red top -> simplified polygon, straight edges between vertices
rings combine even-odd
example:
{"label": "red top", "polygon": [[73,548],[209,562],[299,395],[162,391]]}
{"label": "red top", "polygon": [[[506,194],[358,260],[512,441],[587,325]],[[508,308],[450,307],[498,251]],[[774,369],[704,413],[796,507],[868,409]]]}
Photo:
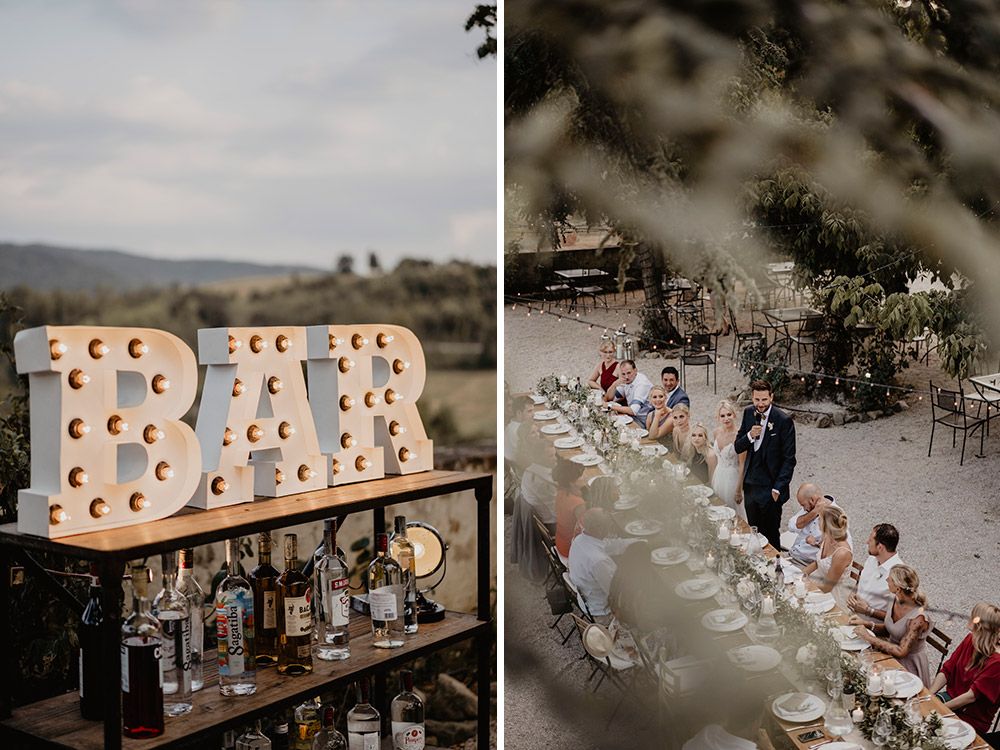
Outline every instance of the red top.
{"label": "red top", "polygon": [[602,389],[606,391],[618,378],[616,371],[618,365],[618,361],[613,361],[609,367],[606,367],[602,361],[601,366],[600,384]]}
{"label": "red top", "polygon": [[568,557],[571,544],[577,524],[575,509],[584,504],[583,498],[578,495],[572,494],[561,489],[555,497],[556,524],[555,544],[558,552],[564,557]]}
{"label": "red top", "polygon": [[970,670],[965,669],[973,654],[973,635],[969,633],[952,655],[944,664],[941,671],[945,675],[948,693],[954,698],[972,689],[976,698],[972,703],[955,710],[957,716],[968,723],[980,734],[988,732],[994,716],[1000,706],[1000,654],[995,653],[990,656],[985,664]]}

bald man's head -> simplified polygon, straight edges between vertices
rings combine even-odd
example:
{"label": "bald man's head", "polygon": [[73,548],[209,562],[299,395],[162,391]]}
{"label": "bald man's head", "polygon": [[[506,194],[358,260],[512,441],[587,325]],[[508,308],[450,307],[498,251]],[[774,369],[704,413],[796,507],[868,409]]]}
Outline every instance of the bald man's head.
{"label": "bald man's head", "polygon": [[602,508],[591,508],[585,512],[582,520],[584,532],[589,536],[599,539],[602,539],[607,536],[611,528],[611,516]]}
{"label": "bald man's head", "polygon": [[804,483],[799,488],[797,492],[796,498],[799,504],[807,511],[812,510],[818,500],[822,498],[823,496],[818,486],[813,483]]}

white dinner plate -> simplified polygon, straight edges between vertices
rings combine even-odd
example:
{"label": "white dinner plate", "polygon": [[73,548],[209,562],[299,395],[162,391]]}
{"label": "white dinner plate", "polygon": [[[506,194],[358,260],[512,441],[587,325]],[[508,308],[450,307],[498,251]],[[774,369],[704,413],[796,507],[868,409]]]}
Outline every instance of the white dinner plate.
{"label": "white dinner plate", "polygon": [[771,709],[775,716],[785,721],[796,723],[804,723],[817,719],[823,715],[826,709],[825,703],[819,697],[806,693],[788,693],[780,696],[773,701]]}
{"label": "white dinner plate", "polygon": [[685,581],[679,584],[675,588],[675,592],[680,598],[690,600],[700,600],[707,599],[715,595],[719,589],[719,585],[716,580],[709,578],[700,578]]}
{"label": "white dinner plate", "polygon": [[647,437],[649,433],[645,428],[637,428],[633,431],[633,435],[638,437],[640,439]]}
{"label": "white dinner plate", "polygon": [[570,431],[569,425],[565,424],[549,424],[541,427],[540,432],[549,435],[557,435],[566,433]]}
{"label": "white dinner plate", "polygon": [[631,521],[625,525],[624,530],[629,534],[635,536],[650,536],[660,532],[662,526],[661,522],[650,520],[639,519]]}
{"label": "white dinner plate", "polygon": [[535,405],[539,405],[545,403],[547,399],[545,396],[534,394],[529,394],[529,397]]}
{"label": "white dinner plate", "polygon": [[[665,469],[672,475],[676,470],[676,464],[669,459],[663,461],[662,467]],[[684,465],[684,473],[687,477],[690,473],[690,467]]]}
{"label": "white dinner plate", "polygon": [[574,455],[570,459],[572,462],[586,466],[593,466],[601,462],[603,459],[600,455],[582,453]]}
{"label": "white dinner plate", "polygon": [[533,416],[534,419],[540,421],[546,421],[554,419],[559,416],[558,412],[554,410],[544,410],[536,412]]}
{"label": "white dinner plate", "polygon": [[762,672],[775,668],[781,661],[781,654],[776,650],[767,646],[757,645],[750,645],[729,650],[727,654],[730,660],[745,670],[751,672]]}
{"label": "white dinner plate", "polygon": [[883,672],[883,683],[887,678],[891,679],[895,682],[897,690],[896,697],[904,700],[912,697],[921,692],[923,685],[919,677],[911,673],[904,670],[891,670]]}
{"label": "white dinner plate", "polygon": [[708,506],[705,511],[709,520],[717,522],[730,519],[735,517],[736,511],[732,508],[728,506]]}
{"label": "white dinner plate", "polygon": [[748,619],[746,615],[738,610],[730,609],[717,609],[709,612],[704,615],[701,620],[701,624],[707,629],[714,632],[731,632],[736,631],[742,628],[748,623]]}
{"label": "white dinner plate", "polygon": [[686,549],[678,547],[663,547],[651,551],[651,559],[654,564],[667,566],[676,565],[684,562],[690,558],[690,551]]}
{"label": "white dinner plate", "polygon": [[974,729],[968,723],[953,717],[949,718],[944,718],[942,727],[945,733],[943,740],[944,744],[952,750],[962,750],[970,745],[975,740],[976,734]]}
{"label": "white dinner plate", "polygon": [[621,511],[630,510],[636,508],[641,502],[641,497],[634,495],[627,495],[619,497],[619,500],[614,503],[614,509]]}
{"label": "white dinner plate", "polygon": [[822,745],[823,750],[862,750],[861,746],[857,744],[848,742],[844,742],[827,742]]}
{"label": "white dinner plate", "polygon": [[692,497],[710,497],[713,493],[712,488],[704,485],[694,485],[689,487],[685,487],[684,490],[685,494]]}
{"label": "white dinner plate", "polygon": [[830,594],[825,594],[821,592],[810,592],[805,599],[804,610],[808,613],[815,614],[824,613],[832,610],[835,605],[834,597]]}
{"label": "white dinner plate", "polygon": [[623,414],[614,416],[613,420],[617,425],[622,426],[627,426],[633,424],[633,417]]}
{"label": "white dinner plate", "polygon": [[561,449],[569,449],[578,447],[583,445],[584,441],[582,437],[577,436],[575,437],[569,437],[559,438],[554,441],[555,447]]}
{"label": "white dinner plate", "polygon": [[657,444],[643,446],[641,449],[642,454],[646,456],[653,457],[666,455],[668,452],[667,448],[661,444],[657,443]]}

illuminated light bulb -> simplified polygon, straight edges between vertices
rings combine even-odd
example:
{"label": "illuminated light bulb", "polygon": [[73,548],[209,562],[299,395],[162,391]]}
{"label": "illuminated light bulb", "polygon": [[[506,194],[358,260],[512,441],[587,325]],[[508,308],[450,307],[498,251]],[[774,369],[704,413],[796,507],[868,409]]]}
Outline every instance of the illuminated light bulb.
{"label": "illuminated light bulb", "polygon": [[303,464],[298,469],[297,475],[300,481],[305,482],[316,477],[317,473],[307,465]]}
{"label": "illuminated light bulb", "polygon": [[79,389],[90,382],[91,378],[79,369],[73,369],[68,376],[69,385],[74,389]]}
{"label": "illuminated light bulb", "polygon": [[237,433],[227,427],[225,430],[223,440],[223,445],[227,446],[233,443],[238,437]]}
{"label": "illuminated light bulb", "polygon": [[398,454],[401,461],[406,461],[411,460],[416,458],[416,454],[410,451],[404,447],[400,449]]}
{"label": "illuminated light bulb", "polygon": [[83,419],[75,418],[69,423],[69,433],[72,438],[78,439],[90,432],[91,428],[83,422]]}
{"label": "illuminated light bulb", "polygon": [[282,334],[278,335],[275,341],[275,346],[278,351],[284,353],[291,347],[292,343],[287,336]]}
{"label": "illuminated light bulb", "polygon": [[395,402],[400,396],[395,391],[391,389],[387,389],[385,393],[385,400],[387,404],[391,404]]}
{"label": "illuminated light bulb", "polygon": [[151,385],[152,389],[156,394],[161,394],[165,391],[170,388],[170,381],[161,374],[154,375]]}
{"label": "illuminated light bulb", "polygon": [[268,347],[268,343],[260,336],[255,334],[250,340],[250,349],[255,353],[259,353]]}
{"label": "illuminated light bulb", "polygon": [[57,504],[50,506],[50,524],[54,525],[68,521],[70,518],[69,514],[61,506]]}
{"label": "illuminated light bulb", "polygon": [[101,498],[95,498],[90,505],[90,515],[94,518],[101,518],[111,513],[112,507]]}
{"label": "illuminated light bulb", "polygon": [[221,495],[230,489],[229,483],[222,477],[216,477],[212,482],[212,492],[216,495]]}
{"label": "illuminated light bulb", "polygon": [[92,358],[99,359],[110,352],[110,348],[99,339],[95,339],[90,342],[88,349]]}
{"label": "illuminated light bulb", "polygon": [[351,368],[355,366],[355,362],[347,357],[341,357],[339,360],[339,367],[340,371],[344,373],[348,372]]}
{"label": "illuminated light bulb", "polygon": [[384,348],[395,339],[393,335],[388,335],[383,333],[379,333],[376,338],[376,343],[379,348]]}
{"label": "illuminated light bulb", "polygon": [[72,487],[77,488],[89,482],[89,475],[80,467],[73,467],[69,473],[69,482]]}
{"label": "illuminated light bulb", "polygon": [[357,441],[352,437],[350,433],[343,433],[341,437],[341,444],[344,449],[348,449],[357,445]]}
{"label": "illuminated light bulb", "polygon": [[259,441],[263,437],[265,433],[263,429],[256,425],[252,425],[247,429],[247,434],[248,440],[252,443]]}
{"label": "illuminated light bulb", "polygon": [[154,425],[150,424],[145,427],[143,433],[143,439],[148,444],[152,444],[165,437],[165,433]]}
{"label": "illuminated light bulb", "polygon": [[381,399],[378,396],[371,392],[367,392],[365,396],[365,402],[368,407],[373,407],[379,403]]}
{"label": "illuminated light bulb", "polygon": [[166,461],[162,461],[157,464],[155,471],[155,475],[158,480],[164,481],[175,476],[175,472]]}
{"label": "illuminated light bulb", "polygon": [[360,456],[355,460],[356,471],[364,471],[371,466],[371,462],[364,457]]}
{"label": "illuminated light bulb", "polygon": [[275,474],[275,478],[276,484],[280,484],[284,481],[285,477],[284,473],[280,469],[276,469]]}
{"label": "illuminated light bulb", "polygon": [[232,354],[242,347],[242,341],[230,335],[228,337],[228,341],[229,353]]}
{"label": "illuminated light bulb", "polygon": [[339,401],[340,407],[343,411],[347,411],[356,404],[355,399],[352,398],[346,395],[342,395]]}
{"label": "illuminated light bulb", "polygon": [[130,498],[129,504],[130,508],[133,512],[140,512],[145,509],[150,507],[151,503],[149,499],[139,492],[134,492]]}
{"label": "illuminated light bulb", "polygon": [[363,346],[368,344],[370,341],[361,334],[357,333],[352,336],[352,346],[357,350],[361,349]]}
{"label": "illuminated light bulb", "polygon": [[116,435],[129,430],[128,424],[118,415],[114,415],[109,418],[107,427],[110,434]]}
{"label": "illuminated light bulb", "polygon": [[279,438],[286,439],[295,433],[295,429],[290,423],[286,422],[282,422],[279,426],[278,430]]}
{"label": "illuminated light bulb", "polygon": [[395,359],[392,366],[393,370],[396,374],[400,374],[405,371],[410,364],[399,359]]}
{"label": "illuminated light bulb", "polygon": [[342,343],[342,341],[334,336],[333,334],[329,334],[328,338],[329,342],[329,350],[331,351],[335,350],[338,345]]}
{"label": "illuminated light bulb", "polygon": [[237,397],[245,391],[245,387],[241,380],[237,378],[234,382],[234,385],[232,393],[233,397]]}
{"label": "illuminated light bulb", "polygon": [[136,359],[149,352],[149,347],[138,338],[134,338],[129,342],[128,351],[131,357]]}
{"label": "illuminated light bulb", "polygon": [[334,474],[339,474],[342,470],[342,464],[337,460],[333,460],[332,465],[332,469]]}
{"label": "illuminated light bulb", "polygon": [[56,339],[52,339],[49,341],[50,351],[50,356],[52,360],[59,360],[68,350],[68,346],[64,343]]}
{"label": "illuminated light bulb", "polygon": [[268,379],[268,389],[270,393],[275,394],[282,389],[283,385],[282,381],[276,376],[273,376]]}
{"label": "illuminated light bulb", "polygon": [[394,420],[390,422],[389,431],[392,436],[397,436],[402,434],[406,432],[406,428],[397,422]]}

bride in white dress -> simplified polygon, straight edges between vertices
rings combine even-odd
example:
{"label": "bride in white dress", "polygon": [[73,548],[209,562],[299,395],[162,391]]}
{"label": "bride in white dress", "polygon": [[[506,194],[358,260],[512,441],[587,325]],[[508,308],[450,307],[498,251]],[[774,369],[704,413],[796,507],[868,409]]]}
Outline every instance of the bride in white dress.
{"label": "bride in white dress", "polygon": [[746,521],[746,513],[742,498],[741,479],[745,454],[735,454],[734,443],[738,430],[735,409],[729,401],[723,399],[717,408],[717,420],[718,426],[714,432],[713,448],[718,458],[718,464],[712,477],[712,487],[716,495],[729,506],[734,508],[739,516]]}

